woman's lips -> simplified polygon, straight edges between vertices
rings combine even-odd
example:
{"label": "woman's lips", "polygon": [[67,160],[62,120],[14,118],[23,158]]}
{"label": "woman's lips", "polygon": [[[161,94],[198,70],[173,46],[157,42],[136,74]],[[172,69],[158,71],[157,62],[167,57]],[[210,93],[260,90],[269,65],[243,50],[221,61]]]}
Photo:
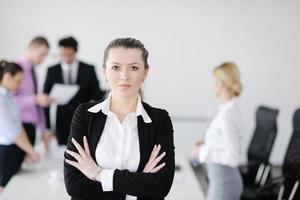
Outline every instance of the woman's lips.
{"label": "woman's lips", "polygon": [[126,84],[120,84],[119,87],[124,88],[128,88],[132,85]]}

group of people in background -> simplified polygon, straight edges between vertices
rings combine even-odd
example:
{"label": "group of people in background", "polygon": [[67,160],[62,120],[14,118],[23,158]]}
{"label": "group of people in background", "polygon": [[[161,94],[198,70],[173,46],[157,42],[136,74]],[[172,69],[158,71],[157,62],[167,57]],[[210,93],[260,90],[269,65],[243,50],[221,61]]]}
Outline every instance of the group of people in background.
{"label": "group of people in background", "polygon": [[[45,59],[49,51],[50,45],[45,37],[39,36],[32,39],[25,51],[24,55],[13,62],[1,61],[0,76],[0,88],[1,92],[0,109],[0,127],[1,131],[0,138],[0,190],[1,192],[10,179],[21,167],[23,161],[33,163],[39,161],[39,156],[33,149],[36,139],[36,133],[40,133],[47,153],[49,150],[50,141],[55,137],[59,145],[66,145],[69,133],[69,129],[74,111],[79,104],[93,100],[103,100],[105,93],[101,88],[95,72],[94,66],[85,63],[78,60],[76,56],[78,45],[77,41],[72,37],[67,37],[59,40],[60,62],[57,64],[48,68],[42,94],[38,92],[36,69]],[[75,84],[79,85],[79,90],[69,103],[62,106],[58,106],[56,114],[56,126],[51,130],[49,109],[54,100],[48,95],[55,83],[66,84]]]}
{"label": "group of people in background", "polygon": [[[0,68],[0,193],[13,175],[17,173],[23,162],[38,162],[39,158],[33,147],[36,139],[36,132],[40,133],[46,149],[49,150],[49,142],[55,136],[59,145],[66,145],[64,168],[64,175],[67,192],[75,199],[159,199],[164,199],[171,187],[173,180],[175,168],[175,157],[172,122],[167,111],[152,107],[143,101],[141,87],[148,75],[149,68],[148,59],[149,53],[141,41],[133,38],[119,38],[111,41],[105,50],[102,71],[110,89],[107,94],[101,89],[94,67],[77,59],[78,43],[72,36],[59,40],[59,47],[60,62],[48,68],[42,94],[38,93],[35,69],[44,59],[47,55],[49,50],[49,42],[43,37],[36,37],[30,43],[22,57],[14,62],[1,61]],[[192,158],[206,164],[209,178],[208,200],[239,200],[243,187],[241,177],[238,170],[238,166],[241,161],[241,116],[238,104],[238,98],[243,90],[237,65],[231,62],[225,62],[213,70],[213,90],[220,103],[219,111],[206,132],[205,138],[196,142],[192,149]],[[55,129],[51,131],[50,114],[49,109],[54,100],[49,95],[55,83],[66,84],[75,84],[79,86],[79,90],[69,103],[57,106]]]}

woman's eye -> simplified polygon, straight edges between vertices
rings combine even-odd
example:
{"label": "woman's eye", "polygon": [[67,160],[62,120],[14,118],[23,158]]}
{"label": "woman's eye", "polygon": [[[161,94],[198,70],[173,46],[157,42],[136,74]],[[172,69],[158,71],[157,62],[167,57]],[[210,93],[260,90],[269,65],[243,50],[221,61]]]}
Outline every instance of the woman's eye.
{"label": "woman's eye", "polygon": [[132,66],[131,69],[134,70],[134,71],[140,69],[136,66]]}
{"label": "woman's eye", "polygon": [[113,70],[118,70],[119,68],[119,67],[115,65],[113,66],[112,67]]}

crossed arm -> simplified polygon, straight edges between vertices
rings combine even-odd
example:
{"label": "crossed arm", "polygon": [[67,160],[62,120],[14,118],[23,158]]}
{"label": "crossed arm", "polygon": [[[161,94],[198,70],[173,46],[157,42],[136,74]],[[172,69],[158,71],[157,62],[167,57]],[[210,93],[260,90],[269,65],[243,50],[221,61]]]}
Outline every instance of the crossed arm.
{"label": "crossed arm", "polygon": [[[82,172],[85,176],[91,180],[101,182],[100,174],[102,170],[96,163],[93,159],[90,152],[88,143],[86,137],[84,135],[83,140],[84,147],[81,147],[79,143],[73,138],[72,137],[72,141],[78,152],[79,153],[73,152],[75,151],[66,150],[66,154],[67,153],[73,157],[77,161],[68,160],[70,159],[65,159],[65,161]],[[161,145],[155,145],[148,161],[144,168],[143,172],[146,173],[155,173],[165,166],[165,162],[159,165],[158,164],[165,155],[167,153],[163,152],[163,153],[159,155],[160,149],[161,149]]]}
{"label": "crossed arm", "polygon": [[[156,141],[159,145],[155,145],[147,163],[144,167],[143,172],[130,172],[127,170],[120,170],[116,169],[113,176],[113,192],[117,193],[149,198],[159,198],[163,199],[168,193],[172,185],[174,173],[174,157],[173,134],[172,122],[166,112],[161,116],[161,123],[158,129],[161,134],[158,134]],[[71,138],[72,136],[72,130],[81,131],[80,137],[75,133],[74,138],[70,139],[65,156],[65,181],[67,190],[70,195],[83,198],[96,197],[103,195],[103,191],[101,183],[101,169],[93,159],[91,155],[88,143],[86,137],[81,134],[85,132],[84,116],[82,106],[80,106],[75,113],[72,124],[81,124],[84,126],[78,127],[71,126]],[[160,153],[162,149],[164,152]]]}

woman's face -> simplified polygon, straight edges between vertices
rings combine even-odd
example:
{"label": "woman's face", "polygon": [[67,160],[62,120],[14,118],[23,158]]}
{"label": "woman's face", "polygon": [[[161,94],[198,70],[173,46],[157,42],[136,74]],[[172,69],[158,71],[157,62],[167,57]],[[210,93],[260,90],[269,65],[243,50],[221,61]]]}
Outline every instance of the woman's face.
{"label": "woman's face", "polygon": [[223,83],[214,75],[213,76],[213,89],[214,93],[217,98],[220,97],[222,91],[224,87]]}
{"label": "woman's face", "polygon": [[104,68],[104,74],[112,93],[112,94],[123,97],[130,97],[138,95],[142,83],[147,76],[148,70],[145,69],[145,65],[142,56],[142,50],[135,48],[127,48],[120,47],[116,48],[110,48],[108,56],[106,63],[106,68]]}
{"label": "woman's face", "polygon": [[6,73],[4,74],[2,84],[6,86],[9,91],[15,92],[20,86],[22,82],[23,78],[23,73],[21,72],[19,72],[14,75],[14,76],[9,73]]}

